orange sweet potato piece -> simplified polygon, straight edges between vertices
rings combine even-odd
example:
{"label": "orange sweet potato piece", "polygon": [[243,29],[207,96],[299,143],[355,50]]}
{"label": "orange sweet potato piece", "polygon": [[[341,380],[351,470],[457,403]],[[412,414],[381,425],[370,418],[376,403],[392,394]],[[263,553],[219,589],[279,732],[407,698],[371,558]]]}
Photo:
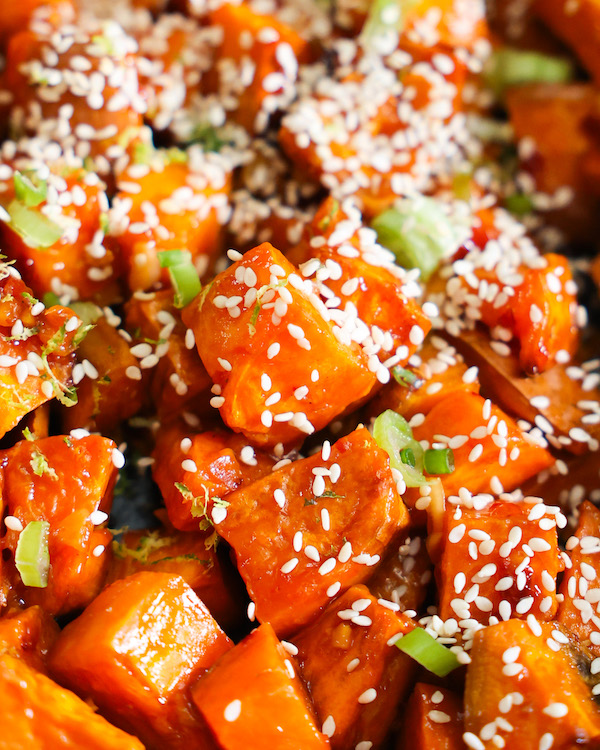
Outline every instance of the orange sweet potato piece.
{"label": "orange sweet potato piece", "polygon": [[152,401],[163,424],[185,409],[196,414],[211,411],[209,403],[212,382],[197,352],[193,341],[186,340],[186,328],[181,319],[181,313],[173,305],[173,290],[169,289],[142,296],[134,295],[126,304],[126,320],[128,329],[138,343],[149,343],[151,353],[160,354],[158,364],[142,372],[150,378],[149,388]]}
{"label": "orange sweet potato piece", "polygon": [[418,611],[425,599],[429,585],[432,579],[432,566],[423,535],[411,534],[403,539],[398,546],[394,545],[377,569],[374,575],[368,582],[368,587],[374,596],[389,600],[400,607],[400,611],[411,610]]}
{"label": "orange sweet potato piece", "polygon": [[308,697],[287,652],[278,640],[271,626],[264,623],[220,659],[210,672],[199,679],[192,689],[193,700],[207,722],[222,750],[237,750],[248,745],[251,737],[252,746],[265,748],[272,747],[281,750],[308,750],[330,748],[328,740],[317,728]]}
{"label": "orange sweet potato piece", "polygon": [[441,619],[471,617],[486,625],[491,616],[506,620],[510,617],[523,618],[530,614],[542,620],[552,619],[557,612],[556,576],[564,567],[558,551],[556,521],[561,522],[553,508],[541,504],[535,505],[497,501],[482,510],[447,507],[441,554],[436,570],[439,593],[439,611]]}
{"label": "orange sweet potato piece", "polygon": [[163,572],[181,576],[207,607],[214,618],[226,630],[240,623],[245,603],[243,587],[224,557],[218,554],[213,546],[207,546],[207,534],[177,531],[172,529],[160,529],[129,532],[113,543],[113,557],[107,578],[107,584],[142,571]]}
{"label": "orange sweet potato piece", "polygon": [[[130,351],[130,345],[115,326],[110,324],[105,316],[101,316],[96,320],[92,329],[78,347],[78,359],[81,364],[85,359],[92,364],[98,374],[97,378],[84,377],[78,385],[78,403],[63,413],[63,426],[67,431],[78,428],[110,434],[120,423],[138,412],[144,402],[144,394],[141,379],[138,379],[139,361]],[[78,379],[82,373],[77,371],[84,366],[80,364],[75,371]],[[131,377],[132,372],[129,368],[135,368],[135,378]]]}
{"label": "orange sweet potato piece", "polygon": [[583,381],[568,377],[566,365],[557,364],[542,372],[528,376],[522,374],[516,355],[502,356],[490,346],[488,337],[479,330],[462,331],[460,338],[454,338],[453,342],[471,364],[479,368],[479,375],[484,391],[501,407],[516,417],[526,420],[533,424],[541,423],[547,433],[548,429],[544,421],[540,421],[539,415],[550,424],[552,429],[548,439],[556,446],[574,453],[583,453],[587,451],[586,443],[572,440],[568,435],[571,429],[583,426],[592,437],[600,438],[600,427],[582,424],[581,419],[588,413],[579,407],[577,403],[588,401],[595,395],[582,389]]}
{"label": "orange sweet potato piece", "polygon": [[128,726],[151,747],[177,748],[181,747],[200,748],[210,747],[201,724],[185,701],[186,688],[196,676],[205,671],[232,645],[202,603],[181,577],[159,572],[141,572],[114,583],[104,590],[81,615],[64,629],[49,656],[49,669],[59,680],[96,704],[120,725]]}
{"label": "orange sweet potato piece", "polygon": [[413,750],[464,750],[463,736],[463,703],[459,696],[445,688],[418,682],[406,706],[402,731],[396,749],[403,750],[409,747]]}
{"label": "orange sweet potato piece", "polygon": [[399,382],[394,378],[381,390],[369,404],[369,413],[375,417],[387,409],[394,410],[409,420],[416,414],[427,414],[440,401],[450,396],[464,392],[479,393],[480,384],[477,374],[468,368],[460,354],[443,340],[436,336],[431,336],[425,342],[417,355],[412,357],[407,369],[415,375],[415,382],[410,385]]}
{"label": "orange sweet potato piece", "polygon": [[[261,622],[270,622],[279,634],[291,634],[309,622],[339,592],[368,578],[390,540],[408,521],[408,512],[397,493],[387,456],[363,427],[333,444],[326,460],[319,454],[292,463],[229,495],[225,518],[216,525],[217,530],[233,548],[240,573],[256,606],[256,615]],[[323,468],[328,472],[321,483],[312,472]],[[369,497],[368,507],[364,503],[364,497]]]}
{"label": "orange sweet potato piece", "polygon": [[[223,38],[216,51],[217,69],[223,64],[240,66],[235,118],[250,131],[261,131],[266,127],[268,114],[274,110],[266,106],[268,100],[277,101],[276,97],[289,98],[289,89],[296,79],[299,62],[308,62],[311,56],[309,44],[293,27],[280,21],[277,17],[258,13],[248,4],[223,3],[209,14],[210,24],[223,28]],[[249,84],[243,80],[248,77],[242,74],[246,60],[254,63],[254,72]],[[268,76],[281,79],[277,88],[270,82],[264,83]],[[263,109],[263,118],[258,116]]]}
{"label": "orange sweet potato piece", "polygon": [[193,261],[201,275],[210,272],[213,263],[222,248],[222,228],[228,217],[228,196],[231,185],[231,176],[214,154],[205,154],[195,146],[187,152],[176,152],[177,156],[174,160],[166,153],[156,151],[147,164],[134,163],[118,175],[117,191],[109,217],[109,234],[119,249],[126,267],[126,280],[130,291],[145,290],[170,283],[168,269],[160,267],[158,252],[185,248],[191,253]]}
{"label": "orange sweet potato piece", "polygon": [[597,680],[589,672],[591,656],[568,638],[567,631],[555,623],[528,623],[512,619],[476,632],[471,653],[472,663],[468,666],[465,693],[465,731],[480,737],[484,727],[489,727],[483,734],[482,743],[486,750],[498,747],[491,739],[498,733],[504,741],[506,750],[538,750],[543,736],[545,745],[558,748],[596,747],[600,736],[600,711],[592,696],[591,688]]}
{"label": "orange sweet potato piece", "polygon": [[[452,473],[441,476],[446,496],[458,495],[459,489],[465,487],[472,493],[509,491],[516,488],[526,479],[553,464],[554,460],[550,453],[527,439],[510,417],[478,394],[460,391],[443,399],[427,414],[423,423],[413,429],[416,440],[427,440],[430,444],[437,443],[449,444],[453,450],[456,468]],[[498,480],[503,490],[496,485]]]}
{"label": "orange sweet potato piece", "polygon": [[[24,587],[15,568],[11,571],[20,598],[31,604],[40,604],[48,613],[59,614],[86,606],[100,590],[109,560],[110,532],[89,516],[96,511],[110,512],[112,493],[117,471],[112,458],[115,445],[111,440],[98,436],[90,436],[79,439],[56,436],[40,440],[23,440],[11,448],[0,453],[0,465],[3,476],[2,495],[9,514],[14,516],[25,528],[30,521],[46,521],[50,524],[48,547],[50,564],[47,588]],[[8,528],[1,544],[6,553],[15,554],[20,532]]]}
{"label": "orange sweet potato piece", "polygon": [[10,654],[24,660],[33,670],[46,672],[45,664],[47,655],[59,632],[56,622],[37,605],[23,610],[12,610],[0,618],[0,652]]}
{"label": "orange sweet potato piece", "polygon": [[600,621],[597,596],[600,592],[597,582],[600,569],[598,558],[600,547],[600,510],[586,499],[579,508],[579,521],[576,533],[569,541],[567,545],[570,554],[572,566],[566,573],[561,584],[560,591],[564,598],[559,607],[557,620],[577,636],[581,643],[587,647],[596,656],[600,656]]}
{"label": "orange sweet potato piece", "polygon": [[41,750],[55,750],[59,748],[78,750],[84,747],[89,750],[144,750],[140,740],[118,729],[96,713],[83,701],[71,692],[61,687],[43,674],[35,670],[24,661],[9,654],[2,654],[0,658],[0,691],[3,697],[0,703],[0,716],[3,726],[1,743],[3,750],[21,750],[24,746]]}
{"label": "orange sweet potato piece", "polygon": [[40,8],[51,9],[51,13],[69,20],[74,14],[74,9],[72,0],[25,0],[17,5],[10,7],[4,3],[0,9],[0,43],[3,47],[10,38],[10,37],[29,25],[29,23],[36,15]]}
{"label": "orange sweet potato piece", "polygon": [[183,312],[183,321],[193,329],[200,357],[219,391],[219,395],[211,401],[230,428],[245,435],[257,445],[299,442],[307,435],[323,427],[352,403],[365,397],[376,383],[376,378],[368,368],[368,358],[356,342],[342,343],[325,307],[312,291],[311,282],[303,281],[283,255],[269,244],[264,242],[215,278]]}
{"label": "orange sweet potato piece", "polygon": [[[74,339],[79,326],[67,333],[66,324],[73,316],[73,312],[58,305],[44,310],[31,295],[30,291],[20,279],[10,274],[6,265],[0,268],[0,364],[0,438],[16,425],[24,416],[57,395],[63,400],[66,391],[72,396],[70,387],[73,362]],[[29,364],[20,364],[27,359]],[[44,354],[48,367],[43,361]]]}
{"label": "orange sweet potato piece", "polygon": [[[407,296],[405,272],[397,266],[391,253],[374,245],[373,236],[363,225],[356,211],[352,213],[342,207],[339,201],[329,197],[324,201],[306,231],[304,241],[287,256],[296,266],[314,259],[320,261],[320,265],[310,264],[301,268],[304,278],[314,277],[338,298],[340,312],[348,305],[355,306],[359,319],[366,324],[380,349],[377,353],[382,362],[395,355],[397,362],[404,363],[417,348],[417,342],[425,338],[431,327],[431,322],[414,299]],[[314,237],[326,241],[316,247],[310,244]],[[348,244],[354,249],[355,257],[349,257]],[[366,235],[368,240],[360,239]]]}
{"label": "orange sweet potato piece", "polygon": [[331,747],[343,750],[369,741],[374,749],[381,747],[395,717],[398,706],[408,694],[417,668],[416,663],[389,641],[396,636],[404,635],[414,629],[414,622],[404,615],[399,615],[378,603],[365,586],[354,586],[327,608],[316,621],[298,635],[294,642],[298,649],[298,663],[324,732],[329,735]]}
{"label": "orange sweet potato piece", "polygon": [[[52,221],[63,228],[62,236],[49,247],[38,247],[26,241],[13,230],[10,224],[0,221],[0,240],[7,256],[15,260],[24,280],[40,300],[47,291],[72,300],[92,300],[102,305],[115,303],[121,297],[118,282],[120,271],[118,259],[104,244],[102,220],[109,205],[104,185],[93,172],[81,168],[73,169],[58,161],[48,176],[49,195],[36,207],[28,210],[39,212],[52,210]],[[27,158],[17,158],[10,167],[26,175],[37,174],[39,161]],[[15,197],[13,177],[1,186],[0,203],[6,208]],[[9,164],[2,167],[8,170]]]}

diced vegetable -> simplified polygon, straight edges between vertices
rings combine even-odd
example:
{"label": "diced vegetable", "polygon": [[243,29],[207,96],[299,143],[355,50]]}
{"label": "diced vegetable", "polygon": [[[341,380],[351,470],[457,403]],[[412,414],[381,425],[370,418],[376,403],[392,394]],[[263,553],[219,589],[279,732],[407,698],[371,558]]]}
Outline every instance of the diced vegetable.
{"label": "diced vegetable", "polygon": [[453,452],[451,448],[444,448],[440,449],[429,449],[425,451],[423,456],[424,470],[429,474],[439,475],[452,473],[455,469],[454,456]]}
{"label": "diced vegetable", "polygon": [[28,246],[34,248],[48,248],[55,244],[61,237],[64,230],[39,211],[29,207],[19,201],[12,201],[6,209],[10,217],[10,227],[21,236]]}
{"label": "diced vegetable", "polygon": [[444,677],[460,665],[455,654],[441,644],[422,628],[415,628],[398,640],[395,645],[402,651],[428,670],[439,677]]}
{"label": "diced vegetable", "polygon": [[19,171],[15,171],[13,178],[15,193],[17,200],[29,207],[36,207],[46,199],[47,193],[47,181],[36,179],[35,175],[32,180],[27,174],[23,174]]}
{"label": "diced vegetable", "polygon": [[50,563],[48,549],[48,533],[51,525],[45,521],[30,521],[20,534],[15,553],[15,565],[25,586],[43,588],[47,586]]}
{"label": "diced vegetable", "polygon": [[[412,430],[404,418],[391,410],[387,410],[376,419],[373,425],[373,435],[379,446],[388,453],[391,467],[396,469],[401,473],[407,487],[415,487],[424,485],[427,481],[423,475],[423,448],[413,437]],[[413,461],[404,461],[403,452],[408,449],[411,451]]]}
{"label": "diced vegetable", "polygon": [[532,83],[565,83],[572,79],[574,74],[574,66],[567,57],[557,57],[539,52],[507,47],[501,47],[493,52],[488,61],[484,70],[484,79],[487,84],[497,95],[501,96],[507,88]]}

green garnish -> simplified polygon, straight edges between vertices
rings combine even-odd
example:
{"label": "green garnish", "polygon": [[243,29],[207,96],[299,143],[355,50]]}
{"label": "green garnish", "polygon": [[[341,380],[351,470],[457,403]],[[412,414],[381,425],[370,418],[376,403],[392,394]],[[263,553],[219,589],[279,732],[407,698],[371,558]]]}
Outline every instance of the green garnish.
{"label": "green garnish", "polygon": [[174,301],[175,307],[182,308],[189,304],[201,291],[201,285],[197,270],[193,264],[191,253],[185,250],[170,250],[158,252],[160,266],[169,270],[170,279],[175,292]]}
{"label": "green garnish", "polygon": [[416,463],[416,458],[412,449],[407,447],[400,451],[400,460],[408,466],[415,467]]}
{"label": "green garnish", "polygon": [[565,83],[573,79],[574,73],[574,67],[571,61],[566,58],[544,54],[536,51],[522,50],[509,47],[505,47],[495,50],[488,60],[483,73],[484,79],[489,86],[500,98],[508,88],[532,83]]}
{"label": "green garnish", "polygon": [[424,452],[424,468],[427,473],[435,475],[446,474],[452,473],[455,468],[454,455],[452,449],[448,448],[440,449],[429,449]]}
{"label": "green garnish", "polygon": [[47,521],[30,521],[20,534],[17,544],[15,556],[15,564],[25,586],[43,588],[47,586],[49,567],[48,537],[50,525]]}
{"label": "green garnish", "polygon": [[28,207],[35,207],[42,203],[47,198],[47,181],[35,178],[31,179],[27,176],[16,170],[13,176],[13,183],[17,200],[21,202]]}
{"label": "green garnish", "polygon": [[415,386],[415,385],[419,379],[417,375],[412,371],[397,365],[390,370],[392,375],[398,384],[407,387]]}
{"label": "green garnish", "polygon": [[504,207],[510,212],[519,217],[532,213],[534,209],[533,201],[531,196],[521,193],[514,193],[508,196],[504,200]]}
{"label": "green garnish", "polygon": [[47,475],[56,481],[59,478],[56,472],[49,464],[45,455],[38,451],[35,451],[30,461],[30,465],[35,475],[42,477],[41,476]]}
{"label": "green garnish", "polygon": [[12,200],[6,209],[10,217],[10,226],[23,240],[31,248],[48,248],[55,244],[62,237],[63,229],[39,211],[29,207],[18,200]]}
{"label": "green garnish", "polygon": [[61,305],[60,300],[58,296],[53,292],[46,292],[43,296],[42,300],[45,307],[48,308],[57,305]]}
{"label": "green garnish", "polygon": [[426,281],[436,269],[443,258],[451,256],[460,245],[457,229],[446,215],[439,202],[429,197],[419,196],[414,198],[406,198],[398,201],[394,207],[388,209],[374,219],[372,226],[376,231],[379,243],[393,252],[399,265],[407,269],[420,268],[421,278]]}
{"label": "green garnish", "polygon": [[459,666],[460,664],[455,654],[435,639],[424,629],[417,627],[396,641],[395,645],[401,650],[426,669],[439,677],[444,677]]}
{"label": "green garnish", "polygon": [[[419,442],[414,439],[411,428],[408,423],[403,417],[392,410],[387,410],[376,418],[373,427],[373,436],[380,447],[388,453],[391,467],[396,469],[401,473],[407,487],[415,487],[424,485],[428,482],[423,475],[423,449]],[[408,453],[410,460],[414,459],[414,464],[406,463],[402,458],[402,452],[406,449],[410,449],[412,456]]]}

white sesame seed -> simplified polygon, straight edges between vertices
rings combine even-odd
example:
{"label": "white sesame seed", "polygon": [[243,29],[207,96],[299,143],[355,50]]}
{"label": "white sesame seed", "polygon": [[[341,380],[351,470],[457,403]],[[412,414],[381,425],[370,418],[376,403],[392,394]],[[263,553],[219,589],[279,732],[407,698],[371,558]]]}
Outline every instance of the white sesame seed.
{"label": "white sesame seed", "polygon": [[568,714],[568,708],[566,704],[558,702],[550,704],[542,709],[543,713],[553,718],[562,718]]}
{"label": "white sesame seed", "polygon": [[282,565],[280,569],[282,573],[286,574],[292,572],[299,562],[298,558],[294,557]]}
{"label": "white sesame seed", "polygon": [[24,529],[23,525],[19,519],[14,516],[10,515],[5,517],[5,524],[7,528],[12,531],[20,532]]}
{"label": "white sesame seed", "polygon": [[366,690],[359,696],[358,701],[361,704],[369,704],[373,702],[377,697],[377,692],[374,688],[370,688]]}
{"label": "white sesame seed", "polygon": [[227,705],[224,711],[224,716],[225,720],[229,722],[233,722],[237,720],[241,713],[241,702],[238,698]]}

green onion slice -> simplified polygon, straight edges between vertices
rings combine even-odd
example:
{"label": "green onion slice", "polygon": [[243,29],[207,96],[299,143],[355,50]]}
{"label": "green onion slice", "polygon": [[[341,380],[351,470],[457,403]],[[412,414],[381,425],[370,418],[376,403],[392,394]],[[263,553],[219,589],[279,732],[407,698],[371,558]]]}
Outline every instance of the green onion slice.
{"label": "green onion slice", "polygon": [[47,586],[49,567],[48,537],[50,525],[47,521],[33,521],[28,523],[20,534],[17,545],[15,557],[15,564],[25,586],[43,588]]}
{"label": "green onion slice", "polygon": [[403,463],[409,466],[414,467],[416,464],[416,459],[414,453],[412,449],[407,447],[400,451],[400,458]]}
{"label": "green onion slice", "polygon": [[54,245],[62,236],[64,230],[42,213],[25,205],[17,200],[12,200],[7,209],[11,219],[10,226],[23,240],[31,248],[47,248]]}
{"label": "green onion slice", "polygon": [[193,263],[191,253],[185,250],[167,250],[158,253],[159,261],[162,268],[168,268],[171,282],[175,292],[174,301],[175,307],[182,308],[189,304],[201,291],[201,285],[198,273]]}
{"label": "green onion slice", "polygon": [[369,11],[359,38],[361,45],[368,51],[378,54],[390,54],[398,47],[399,35],[404,26],[404,3],[400,0],[373,0],[370,4]]}
{"label": "green onion slice", "polygon": [[493,52],[488,61],[484,70],[484,79],[489,86],[500,98],[508,88],[531,83],[564,83],[570,81],[574,75],[574,67],[571,61],[566,58],[544,54],[536,51],[522,50],[509,47],[503,47]]}
{"label": "green onion slice", "polygon": [[43,296],[42,300],[45,307],[48,308],[57,305],[61,304],[59,297],[53,292],[46,292]]}
{"label": "green onion slice", "polygon": [[[387,410],[376,418],[373,427],[373,437],[381,448],[387,452],[390,460],[390,465],[401,473],[407,487],[415,487],[424,485],[428,482],[423,475],[423,449],[419,442],[413,438],[412,431],[408,423],[403,417],[392,410]],[[406,463],[402,458],[402,451],[409,449],[413,456],[408,458],[414,458],[414,464]]]}
{"label": "green onion slice", "polygon": [[440,449],[429,449],[424,452],[424,468],[427,473],[436,475],[452,473],[455,468],[454,455],[451,448],[444,448]]}
{"label": "green onion slice", "polygon": [[399,639],[395,645],[414,660],[429,671],[440,677],[444,677],[459,666],[460,664],[455,654],[435,639],[424,629],[417,627]]}
{"label": "green onion slice", "polygon": [[397,365],[391,368],[391,373],[398,384],[406,387],[415,386],[415,385],[419,379],[415,372]]}
{"label": "green onion slice", "polygon": [[506,197],[504,201],[504,207],[510,212],[520,217],[533,212],[534,208],[532,197],[523,193],[514,193]]}
{"label": "green onion slice", "polygon": [[36,179],[35,182],[27,176],[16,170],[13,176],[13,180],[16,198],[29,207],[35,207],[42,203],[47,198],[47,181]]}
{"label": "green onion slice", "polygon": [[460,246],[462,242],[456,227],[446,215],[439,202],[432,198],[421,196],[401,200],[375,218],[372,225],[377,234],[379,243],[393,252],[399,265],[409,269],[416,268],[420,269],[422,279],[426,281],[436,269],[443,258],[452,256]]}

